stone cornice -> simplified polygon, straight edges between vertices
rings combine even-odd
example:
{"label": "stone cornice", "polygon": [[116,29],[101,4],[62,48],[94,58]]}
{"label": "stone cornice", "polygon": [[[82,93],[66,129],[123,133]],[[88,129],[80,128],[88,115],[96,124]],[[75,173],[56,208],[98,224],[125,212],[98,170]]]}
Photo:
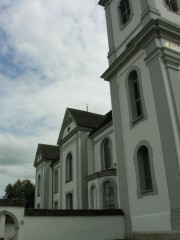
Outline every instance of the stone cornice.
{"label": "stone cornice", "polygon": [[46,158],[47,159],[43,158],[42,159],[34,163],[34,167],[37,168],[41,163],[46,162],[52,162],[52,163],[58,160],[59,159],[52,159],[54,160],[50,159]]}
{"label": "stone cornice", "polygon": [[151,20],[134,38],[127,44],[127,48],[126,49],[110,66],[103,74],[101,77],[105,80],[110,81],[110,80],[119,70],[136,52],[145,47],[145,45],[149,43],[152,39],[157,38],[159,39],[163,37],[170,39],[172,38],[178,41],[179,41],[180,37],[180,29],[178,25],[174,24],[171,23],[163,19],[158,19],[156,20]]}
{"label": "stone cornice", "polygon": [[96,172],[86,177],[87,182],[88,181],[92,180],[96,178],[99,178],[107,176],[116,176],[117,175],[116,170],[117,169],[113,168],[111,169],[105,170],[100,172]]}
{"label": "stone cornice", "polygon": [[90,132],[94,129],[91,128],[83,127],[77,127],[75,128],[64,138],[58,142],[58,145],[61,146],[67,141],[74,135],[79,131],[85,131]]}

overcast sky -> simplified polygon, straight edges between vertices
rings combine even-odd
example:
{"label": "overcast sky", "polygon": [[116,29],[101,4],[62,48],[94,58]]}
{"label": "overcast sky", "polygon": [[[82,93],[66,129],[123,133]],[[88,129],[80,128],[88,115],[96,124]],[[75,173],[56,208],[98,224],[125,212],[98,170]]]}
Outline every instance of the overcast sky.
{"label": "overcast sky", "polygon": [[35,171],[33,164],[38,143],[56,144],[63,117],[67,107],[75,108],[85,110],[87,102],[89,105],[89,111],[104,114],[111,109],[109,88],[109,84],[99,77],[106,70],[108,65],[107,56],[108,49],[104,9],[98,5],[98,0],[4,0],[0,0],[0,117],[0,197],[4,196],[4,188],[8,183],[12,183],[19,178],[23,179],[26,178],[34,181]]}

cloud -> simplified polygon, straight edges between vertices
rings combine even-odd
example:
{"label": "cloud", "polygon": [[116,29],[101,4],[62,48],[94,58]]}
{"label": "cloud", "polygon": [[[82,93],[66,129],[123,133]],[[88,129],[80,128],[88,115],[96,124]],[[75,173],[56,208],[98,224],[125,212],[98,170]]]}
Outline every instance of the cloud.
{"label": "cloud", "polygon": [[104,114],[111,109],[110,102],[109,85],[101,79],[99,77],[107,67],[107,39],[105,25],[104,9],[97,5],[97,1],[82,0],[66,1],[52,0],[0,0],[0,45],[1,49],[0,56],[0,110],[1,114],[0,123],[0,180],[3,175],[3,183],[0,187],[0,195],[3,195],[2,190],[9,182],[14,180],[19,177],[32,179],[35,174],[35,170],[33,164],[37,146],[38,143],[56,144],[56,143],[66,107],[76,108],[85,110],[88,102],[90,111]]}

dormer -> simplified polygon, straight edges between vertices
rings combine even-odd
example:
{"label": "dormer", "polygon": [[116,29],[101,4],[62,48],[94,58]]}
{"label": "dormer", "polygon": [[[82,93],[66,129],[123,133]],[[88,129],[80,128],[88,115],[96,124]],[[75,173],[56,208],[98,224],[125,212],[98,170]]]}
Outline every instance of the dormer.
{"label": "dormer", "polygon": [[174,24],[179,22],[179,18],[180,10],[179,0],[100,0],[99,4],[105,8],[107,27],[108,38],[109,46],[109,54],[108,52],[109,65],[111,65],[128,47],[133,38],[137,36],[144,27],[151,21],[156,19],[161,18],[174,23]]}

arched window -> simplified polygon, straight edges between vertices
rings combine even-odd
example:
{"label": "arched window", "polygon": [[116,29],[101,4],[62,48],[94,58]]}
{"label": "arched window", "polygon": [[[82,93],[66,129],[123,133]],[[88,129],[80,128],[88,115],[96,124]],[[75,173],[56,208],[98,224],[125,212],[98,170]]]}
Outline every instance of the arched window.
{"label": "arched window", "polygon": [[73,194],[72,193],[68,193],[66,196],[66,209],[73,209]]}
{"label": "arched window", "polygon": [[54,193],[57,193],[58,191],[58,171],[56,170],[54,174]]}
{"label": "arched window", "polygon": [[143,117],[143,113],[142,98],[140,88],[139,82],[138,75],[136,70],[133,70],[129,75],[128,82],[129,90],[130,104],[131,110],[132,122],[137,121],[137,120],[142,118]]}
{"label": "arched window", "polygon": [[95,186],[93,185],[90,190],[90,208],[92,209],[96,209],[97,207],[97,195]]}
{"label": "arched window", "polygon": [[139,174],[140,186],[141,192],[151,191],[153,189],[152,178],[150,163],[149,154],[148,148],[145,146],[141,146],[138,151],[137,154],[138,166]]}
{"label": "arched window", "polygon": [[172,11],[178,13],[180,11],[180,7],[178,1],[179,0],[165,0],[165,3],[168,8]]}
{"label": "arched window", "polygon": [[154,168],[153,163],[153,152],[151,147],[149,143],[148,142],[143,140],[137,146],[135,150],[134,157],[134,161],[136,173],[137,185],[137,194],[138,198],[141,198],[150,195],[157,195],[158,193],[157,184],[156,184]]}
{"label": "arched window", "polygon": [[130,6],[129,1],[130,0],[121,0],[119,6],[121,20],[121,24],[124,25],[127,23],[130,18],[131,14]]}
{"label": "arched window", "polygon": [[66,181],[71,181],[73,177],[72,172],[73,172],[72,163],[72,155],[70,152],[67,156],[66,161]]}
{"label": "arched window", "polygon": [[108,169],[112,167],[112,162],[111,143],[110,139],[106,138],[105,138],[102,143],[102,162],[103,170],[104,170]]}
{"label": "arched window", "polygon": [[112,181],[106,181],[103,185],[103,201],[104,199],[103,204],[105,209],[115,208],[116,204],[116,195],[114,185]]}
{"label": "arched window", "polygon": [[37,191],[37,195],[40,196],[41,192],[41,176],[39,174],[38,178]]}

